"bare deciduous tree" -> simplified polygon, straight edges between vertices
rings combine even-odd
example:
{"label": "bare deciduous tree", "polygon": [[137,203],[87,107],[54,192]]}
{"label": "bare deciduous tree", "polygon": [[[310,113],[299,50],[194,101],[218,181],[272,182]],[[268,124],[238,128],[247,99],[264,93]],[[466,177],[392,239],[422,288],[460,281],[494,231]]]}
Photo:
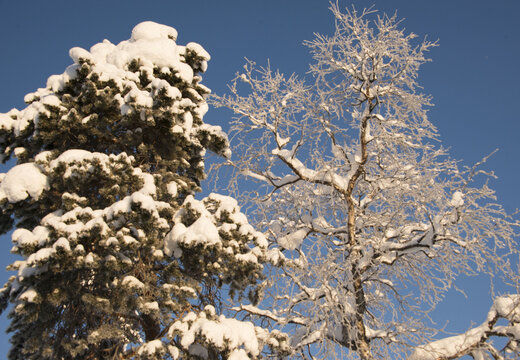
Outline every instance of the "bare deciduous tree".
{"label": "bare deciduous tree", "polygon": [[[461,168],[438,143],[438,133],[427,117],[430,97],[421,93],[417,78],[419,67],[429,60],[425,53],[437,44],[425,40],[416,44],[416,35],[403,33],[396,17],[378,16],[373,10],[341,12],[337,5],[331,5],[337,28],[332,36],[316,35],[315,39],[306,43],[314,58],[309,75],[303,78],[293,75],[289,77],[249,62],[230,86],[230,94],[214,98],[215,104],[231,109],[236,116],[233,125],[236,158],[229,162],[236,170],[233,184],[244,177],[257,182],[252,192],[241,191],[241,197],[249,202],[258,227],[267,233],[273,247],[283,248],[288,260],[282,270],[276,268],[264,301],[273,311],[243,305],[238,310],[269,321],[273,326],[290,334],[294,355],[312,359],[331,355],[367,359],[409,358],[416,359],[454,359],[470,354],[476,359],[516,357],[520,315],[519,295],[492,294],[496,300],[484,323],[458,336],[439,340],[429,315],[450,288],[458,275],[486,274],[493,281],[500,274],[512,293],[517,293],[518,274],[509,261],[518,257],[516,234],[520,222],[498,206],[486,179],[494,175],[480,170],[480,165]],[[495,336],[505,337],[505,347],[499,348],[489,340]],[[508,320],[499,326],[499,317]]]}

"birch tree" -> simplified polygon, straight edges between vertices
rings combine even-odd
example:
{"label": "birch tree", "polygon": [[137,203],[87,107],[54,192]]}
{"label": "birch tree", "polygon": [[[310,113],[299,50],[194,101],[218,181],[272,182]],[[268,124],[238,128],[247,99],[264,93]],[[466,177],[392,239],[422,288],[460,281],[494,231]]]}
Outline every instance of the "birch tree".
{"label": "birch tree", "polygon": [[[423,94],[417,80],[419,67],[429,61],[426,53],[437,44],[405,33],[395,16],[379,15],[372,10],[342,12],[337,5],[332,5],[336,29],[333,35],[316,35],[314,40],[306,42],[314,60],[307,76],[285,75],[249,61],[232,83],[228,94],[214,98],[215,104],[231,109],[234,114],[233,133],[235,158],[228,162],[235,169],[233,186],[249,204],[257,226],[267,234],[271,247],[281,249],[288,259],[282,271],[274,270],[266,302],[275,310],[267,311],[254,306],[241,306],[236,310],[267,321],[289,334],[293,356],[311,359],[326,358],[397,359],[456,359],[468,354],[477,359],[518,358],[519,320],[518,273],[512,264],[518,259],[517,241],[518,219],[507,214],[495,201],[495,195],[486,180],[494,175],[481,170],[481,162],[473,167],[462,167],[440,144],[437,130],[427,117],[427,109],[432,105],[430,96]],[[433,327],[429,316],[460,274],[471,275],[485,274],[494,282],[499,276],[511,293],[492,293],[496,299],[488,314],[475,314],[475,321],[486,321],[461,335],[439,340],[438,328]],[[493,337],[503,337],[500,347],[492,342]],[[254,183],[242,186],[242,180]]]}

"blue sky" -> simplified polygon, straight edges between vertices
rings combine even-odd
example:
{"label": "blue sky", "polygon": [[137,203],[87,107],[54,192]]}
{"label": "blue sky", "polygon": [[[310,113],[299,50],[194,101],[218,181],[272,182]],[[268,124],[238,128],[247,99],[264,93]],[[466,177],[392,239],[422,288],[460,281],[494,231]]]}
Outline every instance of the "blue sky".
{"label": "blue sky", "polygon": [[[330,33],[333,29],[333,20],[326,0],[220,0],[88,1],[21,1],[0,0],[0,112],[6,112],[14,107],[22,108],[25,94],[45,85],[48,76],[62,72],[71,62],[67,51],[74,46],[88,48],[106,38],[115,43],[128,39],[134,25],[147,19],[175,27],[179,31],[178,43],[199,42],[213,56],[203,82],[216,93],[223,94],[227,84],[244,63],[245,56],[263,66],[269,58],[273,68],[280,68],[283,73],[304,73],[311,58],[302,42],[313,38],[313,32]],[[499,178],[491,183],[501,203],[511,212],[519,206],[520,150],[520,117],[518,111],[520,95],[520,41],[519,0],[436,0],[367,0],[341,1],[341,6],[354,6],[359,9],[373,5],[382,12],[393,13],[397,10],[406,30],[439,42],[440,46],[431,51],[432,62],[424,65],[419,79],[426,93],[432,94],[435,107],[429,111],[430,120],[438,127],[444,145],[451,148],[451,156],[471,165],[498,147],[500,151],[489,160],[487,168],[494,169]],[[487,293],[488,284],[480,279],[463,279],[460,283],[469,287],[468,299],[456,294],[447,299],[455,301],[455,305],[442,305],[434,315],[440,323],[450,320],[449,329],[464,330],[472,320],[477,323],[483,320],[490,303]],[[229,113],[210,110],[205,121],[227,128]],[[0,267],[4,267],[15,258],[8,253],[10,240],[3,236],[0,240]],[[7,353],[7,336],[0,333],[0,359]],[[0,332],[8,326],[4,314],[0,320]],[[10,274],[0,271],[0,282],[5,282]]]}

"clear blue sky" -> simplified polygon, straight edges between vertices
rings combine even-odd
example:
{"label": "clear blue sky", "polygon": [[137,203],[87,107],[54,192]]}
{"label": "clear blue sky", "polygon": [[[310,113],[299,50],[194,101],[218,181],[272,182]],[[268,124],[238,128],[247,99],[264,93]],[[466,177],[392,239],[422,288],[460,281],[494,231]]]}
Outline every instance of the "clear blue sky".
{"label": "clear blue sky", "polygon": [[[312,38],[314,32],[330,33],[334,27],[327,0],[183,0],[137,1],[129,0],[53,1],[0,0],[0,112],[6,112],[13,107],[22,108],[25,94],[45,85],[48,76],[62,72],[71,62],[67,51],[74,46],[88,48],[106,38],[115,43],[128,39],[134,25],[147,19],[175,27],[179,31],[178,43],[199,42],[213,56],[203,83],[217,93],[224,92],[229,81],[244,63],[244,57],[263,65],[269,57],[272,66],[286,73],[306,71],[310,58],[302,42]],[[436,0],[357,0],[352,2],[343,0],[339,3],[347,7],[353,3],[359,9],[373,5],[382,12],[393,13],[397,10],[405,28],[421,36],[439,40],[440,46],[430,53],[433,61],[422,68],[420,80],[425,92],[433,95],[435,106],[430,112],[430,120],[438,127],[444,145],[450,147],[452,156],[471,165],[496,148],[501,149],[490,161],[488,167],[494,169],[499,178],[490,185],[496,190],[499,201],[510,211],[519,207],[520,149],[520,116],[518,112],[520,93],[520,69],[517,62],[520,57],[520,0]],[[477,323],[483,320],[490,303],[486,282],[464,279],[460,284],[469,286],[468,294],[475,294],[468,299],[456,294],[448,299],[456,301],[456,306],[441,306],[435,315],[441,325],[448,319],[452,330],[464,330],[472,320]],[[9,253],[10,241],[4,236],[0,241],[0,268],[14,260]],[[228,114],[210,110],[205,121],[227,128]],[[0,359],[8,352],[7,336],[0,333]],[[8,326],[4,314],[0,320],[0,332]],[[6,281],[9,274],[0,270],[0,283]]]}

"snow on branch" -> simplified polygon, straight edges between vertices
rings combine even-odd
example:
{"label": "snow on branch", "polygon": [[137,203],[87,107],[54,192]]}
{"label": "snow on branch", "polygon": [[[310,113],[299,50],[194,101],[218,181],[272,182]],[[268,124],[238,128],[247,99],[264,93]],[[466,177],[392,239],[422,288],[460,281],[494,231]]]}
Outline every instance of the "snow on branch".
{"label": "snow on branch", "polygon": [[[493,337],[502,337],[506,338],[506,344],[504,348],[507,352],[514,352],[517,356],[519,351],[518,344],[520,340],[520,295],[507,295],[496,298],[490,310],[484,323],[459,335],[449,337],[419,346],[407,360],[425,360],[456,359],[461,358],[466,355],[470,355],[475,359],[486,359],[488,354],[497,360],[503,358],[500,354],[502,350],[497,349],[490,340]],[[501,318],[508,320],[508,325],[497,325],[497,321]]]}

